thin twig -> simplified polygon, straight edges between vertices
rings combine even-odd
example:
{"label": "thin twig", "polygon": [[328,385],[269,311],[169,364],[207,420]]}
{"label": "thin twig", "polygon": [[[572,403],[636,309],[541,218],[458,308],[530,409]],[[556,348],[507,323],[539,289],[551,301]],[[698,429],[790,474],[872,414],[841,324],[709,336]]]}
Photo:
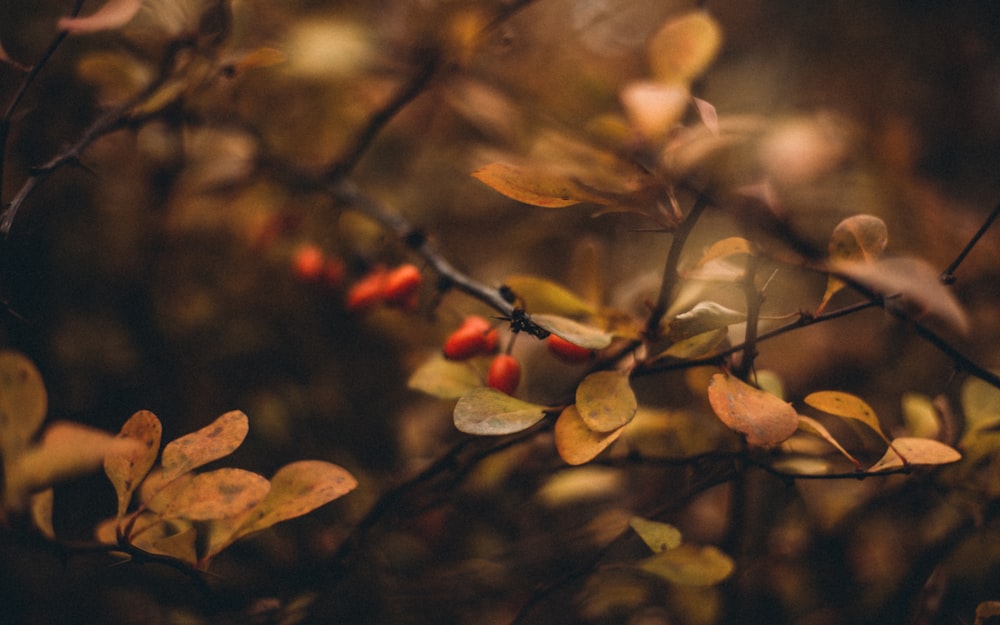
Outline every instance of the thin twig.
{"label": "thin twig", "polygon": [[954,273],[972,250],[981,238],[990,228],[1000,215],[1000,202],[993,209],[983,224],[977,231],[951,264],[943,271],[940,277],[941,282],[945,284],[953,284],[956,280]]}

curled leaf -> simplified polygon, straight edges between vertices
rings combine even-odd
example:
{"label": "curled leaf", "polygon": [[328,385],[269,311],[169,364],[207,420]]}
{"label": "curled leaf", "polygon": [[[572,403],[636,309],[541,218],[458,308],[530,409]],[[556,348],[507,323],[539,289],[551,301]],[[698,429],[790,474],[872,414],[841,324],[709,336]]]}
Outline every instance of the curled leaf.
{"label": "curled leaf", "polygon": [[49,488],[32,495],[30,499],[30,513],[32,522],[42,535],[52,540],[55,540],[55,532],[53,522],[54,492],[54,488]]}
{"label": "curled leaf", "polygon": [[914,465],[933,465],[953,463],[961,460],[961,454],[953,448],[933,439],[902,437],[895,439],[880,460],[867,470],[870,472],[876,472],[899,467],[909,464]]}
{"label": "curled leaf", "polygon": [[639,562],[639,567],[643,570],[658,576],[672,583],[688,586],[712,586],[726,579],[734,571],[734,564],[731,558],[714,546],[699,546],[684,544],[675,548],[662,551]]}
{"label": "curled leaf", "polygon": [[480,435],[504,435],[522,431],[538,423],[545,415],[544,407],[521,400],[491,388],[482,387],[471,390],[461,397],[456,405],[453,415],[456,428],[465,433]]}
{"label": "curled leaf", "polygon": [[574,344],[587,349],[596,350],[610,346],[613,338],[611,334],[594,327],[579,323],[570,319],[553,315],[540,314],[531,316],[531,320],[539,326],[548,331],[561,337]]}
{"label": "curled leaf", "polygon": [[886,443],[890,442],[882,429],[879,421],[873,409],[860,398],[850,394],[836,391],[821,391],[812,393],[803,400],[806,404],[824,412],[844,418],[860,421],[876,432]]}
{"label": "curled leaf", "polygon": [[853,463],[856,469],[860,470],[862,467],[861,463],[843,447],[821,423],[810,417],[799,415],[799,428],[801,431],[816,435],[823,439],[832,445],[843,455]]}
{"label": "curled leaf", "polygon": [[720,27],[706,12],[696,11],[675,18],[666,23],[651,39],[648,52],[652,73],[656,79],[666,82],[677,82],[686,83],[703,72],[713,60],[721,46],[722,36]]}
{"label": "curled leaf", "polygon": [[711,407],[720,420],[732,429],[744,434],[749,444],[763,446],[774,446],[789,438],[798,428],[799,416],[791,405],[776,396],[749,385],[726,373],[716,373],[709,381],[708,396]]}
{"label": "curled leaf", "polygon": [[171,496],[160,511],[163,518],[182,518],[194,521],[198,521],[241,516],[250,510],[265,497],[270,487],[268,480],[259,474],[236,468],[223,468],[195,475],[189,480],[183,480],[183,488],[170,489]]}
{"label": "curled leaf", "polygon": [[676,341],[685,340],[707,332],[725,328],[732,324],[740,323],[746,321],[746,314],[726,307],[715,302],[705,301],[697,304],[690,310],[674,317],[669,323],[668,337]]}
{"label": "curled leaf", "polygon": [[670,524],[650,520],[634,515],[629,521],[630,526],[654,553],[658,553],[679,547],[682,542],[682,536],[680,530]]}
{"label": "curled leaf", "polygon": [[600,371],[587,375],[576,389],[576,406],[580,416],[588,428],[599,433],[609,433],[629,423],[634,417],[638,408],[638,402],[630,384],[628,371],[616,370],[614,371]]}
{"label": "curled leaf", "polygon": [[240,446],[249,430],[248,417],[242,412],[237,410],[228,412],[220,416],[211,424],[195,432],[183,436],[166,445],[162,453],[161,463],[164,481],[170,481],[181,474],[230,454]]}
{"label": "curled leaf", "polygon": [[583,420],[575,406],[569,406],[562,411],[554,426],[554,433],[556,448],[560,456],[567,464],[574,465],[585,464],[597,456],[621,436],[623,429],[619,428],[607,433],[592,431]]}
{"label": "curled leaf", "polygon": [[[872,215],[860,214],[843,219],[834,229],[828,246],[830,258],[838,261],[870,263],[880,256],[887,245],[888,233],[884,221]],[[826,290],[816,312],[821,312],[832,297],[846,286],[845,281],[831,274],[828,279]]]}
{"label": "curled leaf", "polygon": [[62,17],[57,24],[58,29],[74,34],[81,33],[90,33],[99,31],[119,28],[131,21],[139,11],[142,4],[141,0],[108,0],[99,9],[92,14],[84,17]]}
{"label": "curled leaf", "polygon": [[134,441],[138,444],[107,454],[104,459],[104,469],[116,492],[118,500],[118,510],[117,515],[119,519],[124,515],[136,487],[150,471],[158,455],[162,430],[161,421],[151,412],[143,410],[135,413],[123,426],[118,435],[119,439]]}

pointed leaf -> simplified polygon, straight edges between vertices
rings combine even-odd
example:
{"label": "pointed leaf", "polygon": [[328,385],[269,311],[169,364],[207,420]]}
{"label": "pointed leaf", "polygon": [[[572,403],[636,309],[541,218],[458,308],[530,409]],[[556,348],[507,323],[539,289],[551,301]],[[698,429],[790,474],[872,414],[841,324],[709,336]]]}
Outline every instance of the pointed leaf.
{"label": "pointed leaf", "polygon": [[893,440],[892,445],[878,462],[867,470],[870,472],[875,472],[904,466],[908,464],[915,465],[933,465],[953,463],[961,460],[961,454],[953,448],[943,443],[932,439],[901,437]]}
{"label": "pointed leaf", "polygon": [[130,542],[133,546],[148,552],[175,558],[193,566],[197,563],[196,544],[197,534],[195,528],[190,521],[179,519],[164,520],[154,515],[145,514],[140,516],[135,525]]}
{"label": "pointed leaf", "polygon": [[890,442],[882,430],[880,423],[873,409],[860,398],[850,394],[836,391],[822,391],[812,393],[804,399],[805,403],[821,411],[844,418],[853,419],[863,423],[873,430],[886,442]]}
{"label": "pointed leaf", "polygon": [[497,162],[485,166],[473,172],[472,176],[509,198],[528,204],[550,208],[558,208],[574,205],[582,202],[607,203],[605,199],[586,191],[570,176],[550,166],[541,165],[525,166]]}
{"label": "pointed leaf", "polygon": [[751,386],[734,377],[724,373],[716,373],[709,381],[708,396],[712,409],[722,422],[732,429],[744,434],[749,444],[763,446],[775,446],[788,438],[797,430],[799,420],[798,415],[792,406],[776,396]]}
{"label": "pointed leaf", "polygon": [[649,47],[649,59],[653,76],[657,79],[666,82],[688,82],[703,72],[715,57],[722,43],[722,35],[720,27],[706,12],[696,11],[680,16],[666,23],[651,39]]}
{"label": "pointed leaf", "polygon": [[707,101],[700,98],[694,97],[693,100],[702,122],[714,136],[718,136],[720,131],[718,114],[715,106]]}
{"label": "pointed leaf", "polygon": [[482,385],[482,381],[474,368],[466,362],[459,362],[446,359],[441,353],[436,353],[425,361],[413,372],[408,381],[408,387],[442,399],[457,399],[469,391]]}
{"label": "pointed leaf", "polygon": [[833,446],[843,455],[853,463],[859,471],[862,467],[861,463],[842,446],[830,433],[827,428],[817,421],[809,417],[800,415],[799,418],[799,430],[818,436],[822,438]]}
{"label": "pointed leaf", "polygon": [[629,521],[630,526],[654,553],[659,553],[679,547],[682,543],[682,534],[675,526],[665,523],[649,520],[635,515]]}
{"label": "pointed leaf", "polygon": [[163,518],[183,518],[196,521],[242,516],[259,503],[269,491],[270,483],[264,476],[248,471],[235,468],[223,468],[195,475],[189,480],[184,480],[184,487],[171,491],[172,496],[165,504],[160,512]]}
{"label": "pointed leaf", "polygon": [[49,488],[32,495],[30,501],[30,511],[32,522],[42,535],[52,540],[56,539],[53,523],[54,489]]}
{"label": "pointed leaf", "polygon": [[568,318],[545,314],[538,314],[530,316],[533,322],[544,329],[578,346],[593,350],[598,350],[609,346],[613,339],[612,335],[597,328],[579,323]]}
{"label": "pointed leaf", "polygon": [[657,356],[657,358],[667,358],[686,359],[695,358],[709,354],[728,336],[728,328],[719,328],[714,330],[683,339],[671,345],[668,349]]}
{"label": "pointed leaf", "polygon": [[688,586],[712,586],[726,579],[734,571],[734,564],[731,558],[714,546],[699,546],[684,544],[672,549],[665,550],[637,563],[641,569],[658,576],[672,583]]}
{"label": "pointed leaf", "polygon": [[141,0],[108,0],[96,11],[90,15],[82,17],[65,17],[60,19],[57,24],[58,29],[73,33],[89,33],[104,30],[120,28],[129,22],[139,11],[142,4]]}
{"label": "pointed leaf", "polygon": [[754,255],[754,245],[747,239],[740,237],[728,237],[713,244],[703,255],[697,263],[697,267],[702,267],[711,262],[720,259],[739,254],[746,255]]}
{"label": "pointed leaf", "polygon": [[742,312],[728,308],[715,302],[705,301],[697,303],[690,311],[679,314],[668,323],[668,337],[676,341],[681,341],[708,332],[719,329],[726,328],[730,325],[746,321],[746,314]]}
{"label": "pointed leaf", "polygon": [[554,426],[554,433],[556,448],[560,456],[569,465],[581,465],[593,459],[620,437],[623,430],[621,427],[608,433],[596,432],[590,429],[580,416],[576,406],[569,406],[562,411]]}
{"label": "pointed leaf", "polygon": [[504,435],[522,431],[538,423],[545,415],[545,408],[516,398],[491,388],[479,387],[461,396],[454,410],[454,422],[457,429],[466,433],[480,435]]}
{"label": "pointed leaf", "polygon": [[634,417],[638,408],[637,400],[630,384],[628,371],[615,370],[591,373],[581,382],[576,391],[576,405],[580,416],[589,429],[601,433],[607,433],[616,430],[630,422]]}
{"label": "pointed leaf", "polygon": [[47,394],[39,371],[29,359],[17,352],[5,350],[0,352],[0,458],[9,461],[29,444],[35,434],[41,426],[47,410]]}
{"label": "pointed leaf", "polygon": [[591,316],[597,312],[594,306],[585,301],[570,290],[555,282],[535,276],[527,275],[514,275],[506,278],[504,282],[523,302],[526,310],[531,314],[542,313],[560,315],[574,318]]}
{"label": "pointed leaf", "polygon": [[169,481],[181,474],[230,454],[240,446],[249,430],[248,418],[242,411],[229,411],[222,415],[211,424],[197,431],[181,437],[167,444],[162,452],[161,465],[163,469],[165,481]]}
{"label": "pointed leaf", "polygon": [[118,499],[118,507],[117,518],[122,518],[131,500],[134,490],[150,471],[159,452],[162,429],[160,420],[151,412],[143,410],[135,413],[123,426],[118,435],[119,439],[135,441],[139,444],[127,449],[124,453],[110,453],[104,457],[104,470],[115,489]]}

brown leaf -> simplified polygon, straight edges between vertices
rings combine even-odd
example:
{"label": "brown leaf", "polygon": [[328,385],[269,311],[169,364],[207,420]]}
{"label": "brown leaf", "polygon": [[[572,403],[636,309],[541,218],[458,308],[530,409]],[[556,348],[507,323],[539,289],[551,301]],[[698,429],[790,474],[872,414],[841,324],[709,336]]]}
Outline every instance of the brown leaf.
{"label": "brown leaf", "polygon": [[774,446],[789,438],[798,428],[799,416],[791,405],[774,395],[753,387],[726,373],[717,373],[711,377],[708,388],[708,396],[712,409],[722,422],[732,429],[745,434],[748,444],[763,446]]}
{"label": "brown leaf", "polygon": [[30,511],[32,522],[42,535],[52,540],[55,540],[55,532],[53,522],[54,489],[49,488],[32,495],[30,501]]}
{"label": "brown leaf", "polygon": [[143,410],[135,413],[123,426],[118,435],[119,439],[135,441],[140,444],[104,456],[104,470],[115,489],[118,499],[118,507],[117,518],[122,518],[131,500],[134,490],[150,471],[159,452],[162,429],[160,420],[151,412]]}
{"label": "brown leaf", "polygon": [[589,374],[578,386],[576,392],[576,406],[580,416],[589,429],[599,433],[607,433],[617,430],[631,421],[637,412],[638,403],[630,384],[628,371],[617,370],[613,371],[601,371]]}
{"label": "brown leaf", "polygon": [[562,411],[554,426],[554,433],[556,448],[560,456],[569,465],[581,465],[593,459],[620,437],[623,427],[606,433],[592,431],[583,420],[575,406],[569,406]]}
{"label": "brown leaf", "polygon": [[23,355],[17,352],[5,350],[0,352],[0,455],[5,461],[9,461],[22,450],[27,447],[43,422],[47,409],[47,395],[40,373],[33,363]]}
{"label": "brown leaf", "polygon": [[953,448],[936,440],[920,438],[901,437],[892,440],[892,445],[878,462],[868,469],[868,472],[876,472],[904,466],[908,464],[917,465],[933,465],[953,463],[961,460],[961,454]]}
{"label": "brown leaf", "polygon": [[197,431],[181,437],[167,444],[163,450],[161,461],[165,481],[170,481],[181,474],[230,454],[240,446],[249,430],[248,418],[242,411],[229,411],[222,415],[211,424]]}
{"label": "brown leaf", "polygon": [[542,165],[526,166],[497,162],[485,166],[473,172],[472,176],[509,198],[528,204],[550,208],[558,208],[574,205],[582,202],[607,203],[605,199],[582,188],[568,175],[551,166]]}
{"label": "brown leaf", "polygon": [[184,484],[182,488],[170,489],[172,497],[167,501],[160,512],[163,518],[183,518],[196,521],[243,516],[261,501],[269,491],[270,483],[266,478],[256,473],[236,468],[222,468],[196,475],[189,480],[183,480]]}
{"label": "brown leaf", "polygon": [[[870,263],[880,256],[887,245],[888,235],[885,223],[880,218],[870,215],[860,214],[846,218],[835,227],[828,246],[830,258],[839,261]],[[832,274],[828,279],[826,290],[820,304],[817,308],[817,314],[823,310],[834,295],[845,287],[847,283]]]}
{"label": "brown leaf", "polygon": [[142,4],[141,0],[109,0],[92,14],[84,17],[62,17],[57,24],[57,28],[71,33],[90,33],[105,30],[120,28],[132,20],[139,11]]}

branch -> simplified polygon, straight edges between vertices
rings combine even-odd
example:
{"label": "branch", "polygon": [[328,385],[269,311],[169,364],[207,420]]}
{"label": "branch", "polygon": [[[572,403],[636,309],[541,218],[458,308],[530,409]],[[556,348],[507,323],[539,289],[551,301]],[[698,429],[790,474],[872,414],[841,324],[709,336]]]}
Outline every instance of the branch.
{"label": "branch", "polygon": [[940,279],[943,284],[953,284],[956,280],[954,273],[981,238],[985,234],[1000,215],[1000,202],[993,209],[985,221],[958,255],[955,259],[942,273]]}

